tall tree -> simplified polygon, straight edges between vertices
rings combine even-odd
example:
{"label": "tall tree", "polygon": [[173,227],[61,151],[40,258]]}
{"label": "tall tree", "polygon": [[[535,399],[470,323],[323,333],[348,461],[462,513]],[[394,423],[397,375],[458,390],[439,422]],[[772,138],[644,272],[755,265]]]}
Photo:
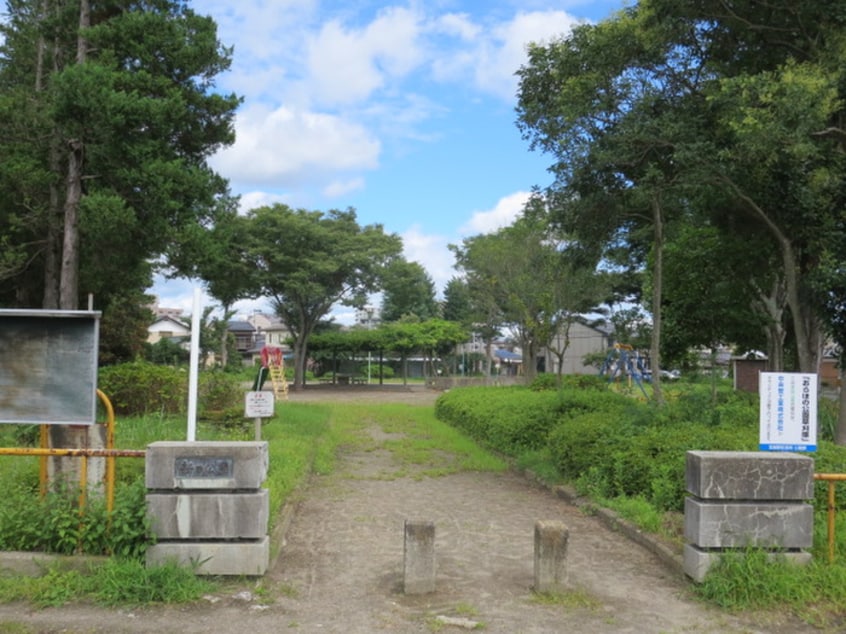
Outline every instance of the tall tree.
{"label": "tall tree", "polygon": [[[800,370],[816,372],[819,346],[819,321],[806,298],[811,289],[804,281],[814,270],[816,257],[834,230],[831,220],[843,207],[841,152],[834,151],[843,138],[844,51],[842,45],[846,16],[825,3],[797,3],[790,0],[723,2],[675,0],[644,0],[603,23],[576,28],[571,38],[532,49],[529,66],[521,72],[520,123],[531,142],[556,156],[557,187],[577,201],[576,210],[596,200],[589,222],[577,222],[580,232],[597,235],[596,227],[608,229],[599,241],[610,245],[627,226],[620,218],[601,211],[625,206],[626,197],[640,188],[654,210],[653,227],[668,209],[709,213],[702,191],[710,188],[722,193],[732,210],[746,215],[778,245]],[[654,273],[660,273],[660,235],[653,236]],[[653,293],[660,300],[660,278],[653,275]],[[660,301],[653,300],[653,318],[660,318]]]}
{"label": "tall tree", "polygon": [[465,239],[460,247],[453,247],[458,267],[466,273],[468,284],[488,306],[495,307],[504,324],[508,325],[516,334],[523,352],[523,372],[529,382],[537,373],[538,352],[549,344],[574,313],[587,308],[574,289],[582,282],[576,280],[576,269],[570,265],[562,248],[546,223],[541,222],[534,216],[522,216],[512,225],[492,234],[485,234]]}
{"label": "tall tree", "polygon": [[0,300],[7,305],[76,308],[85,293],[97,288],[102,304],[130,284],[140,292],[150,284],[150,262],[166,255],[179,232],[207,219],[217,208],[214,200],[227,194],[225,181],[211,171],[206,160],[215,150],[234,141],[232,122],[239,99],[214,93],[214,77],[229,66],[231,52],[218,43],[214,21],[193,12],[183,0],[160,0],[140,3],[127,0],[8,0],[8,20],[0,25],[4,37],[0,54],[0,153],[5,157],[0,169],[0,241],[17,247],[2,259],[0,274],[8,285]]}
{"label": "tall tree", "polygon": [[239,300],[256,297],[260,290],[260,283],[257,277],[257,268],[251,257],[249,241],[249,222],[247,218],[239,215],[233,200],[224,199],[219,202],[223,208],[217,213],[211,226],[196,225],[184,232],[170,261],[174,272],[202,279],[206,284],[209,294],[220,302],[223,315],[222,327],[218,329],[218,359],[223,368],[229,364],[229,334],[226,325],[233,314],[232,307]]}
{"label": "tall tree", "polygon": [[[649,16],[630,8],[601,23],[576,27],[570,37],[529,49],[529,63],[520,70],[518,125],[531,146],[548,152],[556,159],[551,169],[557,179],[547,195],[565,229],[598,259],[608,247],[628,243],[631,253],[642,256],[650,252],[652,265],[652,340],[649,354],[655,371],[660,367],[661,310],[664,235],[667,222],[683,210],[684,177],[674,157],[674,146],[696,136],[696,103],[687,99],[696,85],[695,72],[701,62],[694,57],[673,55],[670,43],[679,27],[671,21],[646,29]],[[662,401],[659,372],[653,385],[655,400]],[[648,249],[643,248],[644,235],[648,235]]]}
{"label": "tall tree", "polygon": [[384,267],[401,252],[402,244],[398,235],[385,233],[381,225],[359,226],[354,209],[321,212],[290,208],[282,203],[252,210],[248,213],[250,257],[256,265],[262,292],[273,300],[275,311],[294,337],[295,374],[294,389],[300,389],[304,383],[309,338],[320,320],[327,315],[335,304],[364,306],[368,294],[377,290]]}
{"label": "tall tree", "polygon": [[404,316],[412,315],[424,321],[438,316],[438,307],[435,297],[435,288],[434,283],[424,268],[418,262],[410,262],[398,257],[386,266],[381,284],[383,295],[381,314],[381,320],[385,322],[395,321]]}

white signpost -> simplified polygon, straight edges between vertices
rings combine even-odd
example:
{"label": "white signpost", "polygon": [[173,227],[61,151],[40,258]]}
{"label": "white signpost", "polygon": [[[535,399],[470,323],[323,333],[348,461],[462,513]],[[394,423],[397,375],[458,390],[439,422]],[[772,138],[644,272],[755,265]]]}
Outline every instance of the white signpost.
{"label": "white signpost", "polygon": [[814,452],[817,447],[817,374],[764,372],[760,376],[759,386],[760,398],[760,434],[759,449],[765,451],[797,451]]}
{"label": "white signpost", "polygon": [[248,391],[245,395],[245,418],[255,418],[255,441],[261,441],[261,419],[273,417],[274,413],[274,393],[267,391]]}

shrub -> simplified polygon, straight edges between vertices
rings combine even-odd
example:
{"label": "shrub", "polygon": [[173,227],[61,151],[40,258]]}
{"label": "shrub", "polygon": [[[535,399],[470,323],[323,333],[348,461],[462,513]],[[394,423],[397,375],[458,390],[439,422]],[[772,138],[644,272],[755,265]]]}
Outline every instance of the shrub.
{"label": "shrub", "polygon": [[39,501],[37,491],[21,486],[6,491],[6,503],[0,509],[0,550],[40,551],[68,555],[80,553],[98,555],[113,554],[131,558],[141,558],[147,549],[149,522],[146,516],[144,480],[140,478],[130,485],[118,488],[115,493],[115,506],[111,518],[107,517],[104,498],[89,495],[86,505],[82,513],[78,505],[78,492],[72,488],[53,491]]}
{"label": "shrub", "polygon": [[469,387],[455,388],[441,395],[436,402],[436,416],[463,430],[476,440],[498,451],[511,455],[516,455],[527,449],[537,449],[545,446],[547,437],[557,418],[555,413],[557,392],[533,392],[525,387]]}
{"label": "shrub", "polygon": [[109,397],[117,414],[124,415],[142,415],[150,413],[169,414],[177,414],[183,412],[187,399],[188,376],[186,371],[166,366],[161,366],[142,361],[135,361],[130,363],[100,368],[98,382],[101,390]]}
{"label": "shrub", "polygon": [[232,420],[242,421],[244,417],[244,391],[239,377],[227,372],[217,370],[201,373],[198,378],[198,398],[199,414],[201,418],[227,421]]}
{"label": "shrub", "polygon": [[540,391],[557,390],[559,386],[558,383],[558,379],[557,375],[549,373],[539,373],[528,386],[531,391]]}
{"label": "shrub", "polygon": [[[602,456],[611,454],[621,445],[628,442],[633,432],[630,424],[622,418],[610,415],[607,411],[588,411],[571,417],[560,422],[549,435],[549,444],[550,454],[556,467],[563,477],[575,480],[587,472],[592,466],[598,467]],[[607,469],[594,470],[593,477],[600,478],[602,473],[608,474]]]}

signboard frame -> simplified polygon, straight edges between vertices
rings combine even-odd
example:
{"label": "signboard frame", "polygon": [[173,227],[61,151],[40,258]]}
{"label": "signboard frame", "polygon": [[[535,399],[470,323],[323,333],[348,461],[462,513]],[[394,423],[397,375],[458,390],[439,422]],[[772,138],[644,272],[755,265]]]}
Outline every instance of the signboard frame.
{"label": "signboard frame", "polygon": [[96,422],[97,396],[97,372],[100,311],[75,311],[0,309],[0,423],[39,424],[92,425]]}
{"label": "signboard frame", "polygon": [[817,392],[818,378],[816,374],[804,373],[762,372],[759,377],[760,411],[760,424],[759,449],[763,451],[789,451],[814,452],[817,448]]}

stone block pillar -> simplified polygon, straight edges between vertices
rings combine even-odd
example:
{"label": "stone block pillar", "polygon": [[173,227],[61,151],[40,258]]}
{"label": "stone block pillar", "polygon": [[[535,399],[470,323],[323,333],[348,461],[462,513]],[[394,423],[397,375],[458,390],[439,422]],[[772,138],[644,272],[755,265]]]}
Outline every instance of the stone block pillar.
{"label": "stone block pillar", "polygon": [[406,520],[404,524],[404,571],[403,588],[405,594],[427,594],[435,591],[435,527],[432,521],[414,521]]}
{"label": "stone block pillar", "polygon": [[813,478],[814,464],[811,458],[790,453],[768,452],[689,451],[686,457],[686,488],[693,496],[686,499],[684,524],[686,543],[684,550],[684,570],[695,582],[701,582],[721,553],[753,546],[770,550],[797,563],[810,561],[810,553],[805,550],[813,545],[813,506],[805,502],[813,497]]}
{"label": "stone block pillar", "polygon": [[153,566],[172,559],[183,565],[195,567],[197,574],[216,575],[264,575],[269,565],[269,538],[267,534],[269,510],[268,490],[260,488],[268,472],[268,448],[266,442],[156,442],[147,447],[146,458],[147,510],[158,542],[147,550],[147,566]]}
{"label": "stone block pillar", "polygon": [[541,593],[555,593],[564,591],[567,581],[567,552],[569,536],[569,530],[564,523],[557,521],[548,521],[540,520],[535,523],[534,540],[534,591]]}

